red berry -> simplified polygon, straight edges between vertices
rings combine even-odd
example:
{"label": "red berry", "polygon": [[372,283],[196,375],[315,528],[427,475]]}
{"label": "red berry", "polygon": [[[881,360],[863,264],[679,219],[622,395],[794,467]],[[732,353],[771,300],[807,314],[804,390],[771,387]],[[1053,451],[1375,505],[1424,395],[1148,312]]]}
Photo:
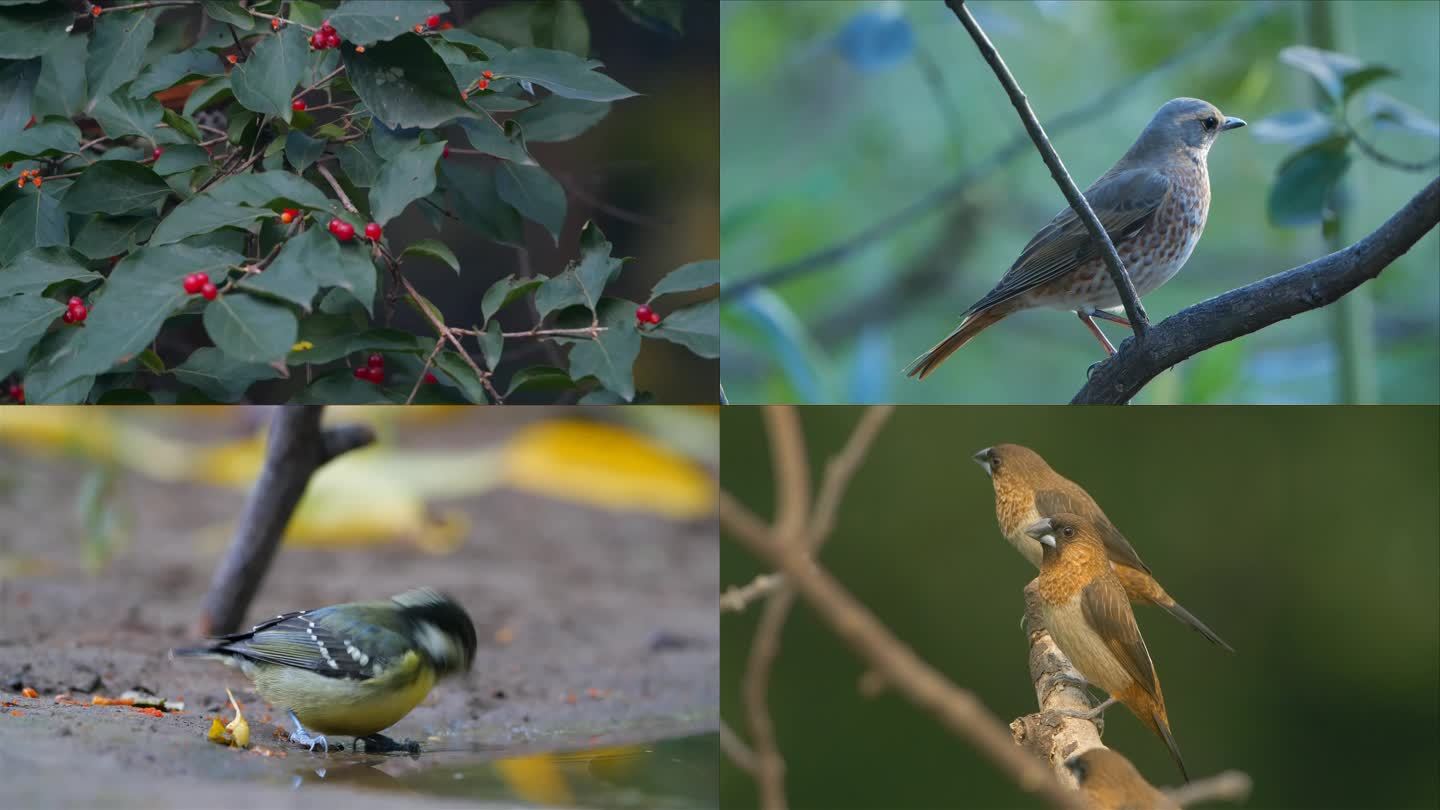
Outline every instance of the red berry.
{"label": "red berry", "polygon": [[272,19],[271,22],[272,30],[278,31],[281,26],[281,21],[278,19]]}
{"label": "red berry", "polygon": [[202,286],[200,290],[201,295],[207,300],[214,300],[218,294],[218,288],[212,283],[206,281]]}
{"label": "red berry", "polygon": [[152,153],[152,160],[158,160],[163,153],[163,149],[157,146]]}
{"label": "red berry", "polygon": [[362,380],[368,380],[370,371],[368,367],[356,367],[352,373],[354,378]]}
{"label": "red berry", "polygon": [[280,220],[285,224],[289,224],[294,220],[295,216],[289,209],[281,213]]}
{"label": "red berry", "polygon": [[385,375],[383,368],[371,366],[367,368],[370,381],[379,384],[384,383]]}
{"label": "red berry", "polygon": [[328,223],[327,228],[332,234],[335,233],[337,227],[342,220],[337,219],[333,219]]}
{"label": "red berry", "polygon": [[381,226],[376,223],[372,222],[366,225],[364,231],[366,237],[373,241],[377,241],[381,238],[382,232]]}
{"label": "red berry", "polygon": [[450,151],[447,143],[444,147],[442,151],[442,158],[448,158],[450,154]]}
{"label": "red berry", "polygon": [[434,374],[430,372],[426,372],[422,381],[427,384],[434,384],[438,383],[438,380]]}
{"label": "red berry", "polygon": [[635,315],[638,322],[648,322],[650,317],[654,314],[652,309],[647,304],[643,304],[638,306],[635,312]]}
{"label": "red berry", "polygon": [[306,102],[302,99],[297,98],[292,103],[292,110],[298,112],[302,112],[306,110]]}
{"label": "red berry", "polygon": [[68,300],[67,304],[69,307],[73,307],[77,305],[83,305],[83,299],[77,296],[73,296]]}
{"label": "red berry", "polygon": [[197,273],[192,273],[185,277],[183,283],[183,288],[187,294],[195,294],[199,292],[201,288],[208,279],[201,278],[201,274]]}
{"label": "red berry", "polygon": [[446,21],[441,24],[441,30],[449,30],[453,29],[454,25],[450,21]]}
{"label": "red berry", "polygon": [[67,309],[67,314],[71,317],[74,322],[79,323],[84,321],[88,315],[88,310],[82,304],[71,307]]}
{"label": "red berry", "polygon": [[312,49],[320,50],[324,48],[325,37],[320,33],[318,32],[310,36],[309,42]]}
{"label": "red berry", "polygon": [[332,31],[326,35],[325,42],[325,47],[331,49],[340,47],[341,41],[340,36]]}
{"label": "red berry", "polygon": [[62,321],[68,324],[74,322],[74,310],[67,310],[62,316]]}
{"label": "red berry", "polygon": [[226,58],[229,64],[234,65],[238,63],[238,56],[234,54],[229,54]]}
{"label": "red berry", "polygon": [[22,384],[18,383],[12,383],[9,387],[8,392],[10,396],[17,404],[24,404],[24,388]]}
{"label": "red berry", "polygon": [[343,242],[349,241],[353,238],[355,231],[354,226],[340,219],[334,227],[333,232],[336,238]]}
{"label": "red berry", "polygon": [[437,28],[440,24],[440,19],[438,15],[431,15],[427,18],[426,23],[429,28]]}
{"label": "red berry", "polygon": [[652,311],[647,319],[649,323],[653,325],[661,323],[661,317],[656,313]]}
{"label": "red berry", "polygon": [[320,32],[327,34],[334,33],[336,29],[333,26],[329,19],[325,19],[322,23],[319,29]]}
{"label": "red berry", "polygon": [[383,355],[376,353],[371,353],[367,359],[367,366],[371,368],[383,368],[385,362]]}
{"label": "red berry", "polygon": [[479,81],[477,85],[478,89],[483,90],[487,89],[489,84],[489,80],[482,77]]}

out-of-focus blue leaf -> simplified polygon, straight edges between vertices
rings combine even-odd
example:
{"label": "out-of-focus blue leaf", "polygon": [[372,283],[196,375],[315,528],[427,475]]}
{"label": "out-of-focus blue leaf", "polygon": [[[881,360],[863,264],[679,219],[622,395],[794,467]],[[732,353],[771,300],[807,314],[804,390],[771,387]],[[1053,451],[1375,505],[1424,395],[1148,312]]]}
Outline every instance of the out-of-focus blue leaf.
{"label": "out-of-focus blue leaf", "polygon": [[781,367],[802,403],[827,402],[820,368],[824,365],[824,356],[811,339],[800,320],[782,298],[767,288],[756,288],[736,301],[739,311],[763,333],[766,351]]}
{"label": "out-of-focus blue leaf", "polygon": [[1426,117],[1423,113],[1386,94],[1378,92],[1370,92],[1366,99],[1367,115],[1377,128],[1396,129],[1426,136],[1440,140],[1440,125]]}
{"label": "out-of-focus blue leaf", "polygon": [[873,325],[865,328],[860,334],[852,361],[848,384],[849,393],[846,402],[860,404],[878,404],[896,401],[891,383],[898,378],[892,358],[894,349],[888,332]]}
{"label": "out-of-focus blue leaf", "polygon": [[1335,124],[1331,118],[1315,110],[1301,109],[1284,112],[1265,118],[1251,125],[1251,135],[1258,140],[1271,143],[1281,143],[1302,147],[1324,140],[1334,134]]}
{"label": "out-of-focus blue leaf", "polygon": [[888,8],[882,9],[866,9],[852,16],[837,33],[834,40],[834,48],[849,65],[859,71],[877,71],[895,66],[909,59],[915,47],[915,33],[901,7]]}

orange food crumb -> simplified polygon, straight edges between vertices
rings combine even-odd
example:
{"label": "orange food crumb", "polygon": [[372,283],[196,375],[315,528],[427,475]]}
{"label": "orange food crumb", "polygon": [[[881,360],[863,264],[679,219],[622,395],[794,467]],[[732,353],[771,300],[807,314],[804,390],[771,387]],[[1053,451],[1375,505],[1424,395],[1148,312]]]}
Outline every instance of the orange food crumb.
{"label": "orange food crumb", "polygon": [[92,696],[92,705],[106,705],[133,706],[134,702],[133,698],[110,698],[99,695]]}
{"label": "orange food crumb", "polygon": [[494,635],[494,639],[497,644],[504,645],[510,644],[514,639],[515,634],[513,628],[506,624],[496,631]]}
{"label": "orange food crumb", "polygon": [[357,53],[362,53],[362,55],[365,51],[365,47],[363,46],[356,46],[355,51]]}
{"label": "orange food crumb", "polygon": [[22,696],[29,698],[38,698],[39,696],[38,692],[34,689],[30,687],[26,687],[22,689]]}
{"label": "orange food crumb", "polygon": [[19,717],[23,715],[22,711],[18,709],[14,709],[9,713],[15,717]]}
{"label": "orange food crumb", "polygon": [[595,688],[590,688],[586,690],[587,697],[596,700],[602,699],[608,696],[608,690],[603,690]]}
{"label": "orange food crumb", "polygon": [[565,702],[571,705],[577,704],[577,694],[573,692],[567,692],[565,699]]}
{"label": "orange food crumb", "polygon": [[157,708],[152,708],[146,707],[144,708],[137,708],[136,711],[153,717],[164,717],[166,713]]}

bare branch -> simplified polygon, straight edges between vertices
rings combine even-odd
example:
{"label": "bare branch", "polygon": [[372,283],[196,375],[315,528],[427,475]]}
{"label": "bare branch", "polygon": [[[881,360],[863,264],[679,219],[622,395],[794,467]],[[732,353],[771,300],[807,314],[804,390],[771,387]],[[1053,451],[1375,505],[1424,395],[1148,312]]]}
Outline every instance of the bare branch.
{"label": "bare branch", "polygon": [[962,0],[946,0],[947,5],[958,18],[970,34],[981,54],[999,79],[1053,178],[1098,247],[1121,299],[1135,336],[1142,341],[1149,326],[1147,316],[1139,300],[1138,294],[1107,232],[1072,179],[1045,133],[1026,97],[1001,57]]}
{"label": "bare branch", "polygon": [[722,720],[720,724],[720,744],[722,750],[735,765],[753,777],[756,771],[756,767],[754,754],[739,736]]}
{"label": "bare branch", "polygon": [[771,464],[776,486],[777,497],[774,530],[781,542],[794,542],[798,537],[807,517],[811,493],[809,465],[796,409],[792,406],[771,406],[763,409],[771,453]]}
{"label": "bare branch", "polygon": [[1014,741],[1038,759],[1049,763],[1061,782],[1072,787],[1076,785],[1074,776],[1064,764],[1069,757],[1087,750],[1102,747],[1099,725],[1093,721],[1063,715],[1058,712],[1083,712],[1092,708],[1086,692],[1080,685],[1081,676],[1054,642],[1041,619],[1037,578],[1025,587],[1025,626],[1030,645],[1028,666],[1040,711],[1017,718],[1009,724]]}
{"label": "bare branch", "polygon": [[766,597],[783,585],[783,577],[775,574],[759,574],[749,584],[739,587],[732,586],[722,593],[720,599],[720,607],[722,612],[741,612],[753,601]]}
{"label": "bare branch", "polygon": [[1246,800],[1251,792],[1252,782],[1249,776],[1239,771],[1229,770],[1216,775],[1197,780],[1180,787],[1163,791],[1170,798],[1183,807],[1202,802],[1219,800],[1238,803]]}
{"label": "bare branch", "polygon": [[1345,249],[1189,307],[1155,325],[1142,343],[1127,338],[1116,354],[1095,366],[1087,382],[1074,397],[1071,404],[1122,404],[1132,399],[1153,377],[1206,349],[1257,331],[1292,316],[1331,304],[1362,284],[1374,278],[1440,222],[1440,179],[1434,180],[1371,234]]}

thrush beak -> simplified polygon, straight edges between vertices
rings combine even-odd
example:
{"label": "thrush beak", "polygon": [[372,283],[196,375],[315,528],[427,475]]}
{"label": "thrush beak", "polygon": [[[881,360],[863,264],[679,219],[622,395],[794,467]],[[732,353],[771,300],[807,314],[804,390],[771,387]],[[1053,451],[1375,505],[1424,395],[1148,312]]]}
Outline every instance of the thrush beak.
{"label": "thrush beak", "polygon": [[1247,122],[1242,119],[1235,117],[1227,117],[1220,128],[1223,131],[1229,130],[1246,126]]}
{"label": "thrush beak", "polygon": [[1055,548],[1056,544],[1055,538],[1053,534],[1054,528],[1052,521],[1048,518],[1043,518],[1028,526],[1024,530],[1027,535],[1044,545]]}
{"label": "thrush beak", "polygon": [[991,448],[985,448],[973,454],[972,459],[984,469],[989,476],[992,471],[990,460]]}

